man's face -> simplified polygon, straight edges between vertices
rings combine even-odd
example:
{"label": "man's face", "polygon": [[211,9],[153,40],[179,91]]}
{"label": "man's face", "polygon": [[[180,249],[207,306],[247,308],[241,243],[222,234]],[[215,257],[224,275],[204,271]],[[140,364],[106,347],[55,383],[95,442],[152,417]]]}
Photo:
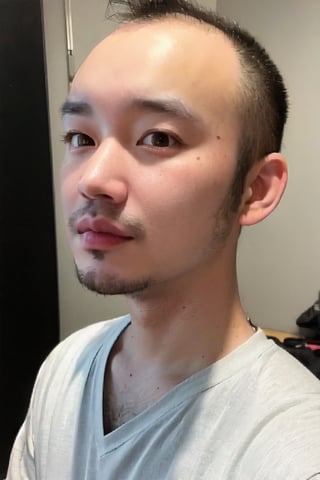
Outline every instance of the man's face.
{"label": "man's face", "polygon": [[62,172],[62,197],[71,245],[80,280],[91,289],[104,293],[131,293],[164,285],[215,268],[234,253],[238,231],[237,218],[229,212],[230,190],[236,166],[240,127],[237,115],[236,100],[240,86],[240,69],[237,56],[229,42],[222,34],[191,22],[170,19],[159,22],[122,27],[96,47],[78,71],[64,109],[64,127],[67,145]]}

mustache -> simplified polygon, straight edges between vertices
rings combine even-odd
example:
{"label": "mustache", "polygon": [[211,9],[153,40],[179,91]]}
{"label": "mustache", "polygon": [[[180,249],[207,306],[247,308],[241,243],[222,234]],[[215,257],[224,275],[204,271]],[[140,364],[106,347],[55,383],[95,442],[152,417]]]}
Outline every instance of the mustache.
{"label": "mustache", "polygon": [[118,211],[111,205],[98,205],[95,200],[89,200],[86,205],[74,211],[70,216],[68,220],[68,226],[70,230],[73,234],[77,234],[77,225],[82,217],[87,216],[94,218],[98,216],[104,218],[109,221],[116,221],[118,226],[122,227],[128,235],[132,236],[137,239],[143,238],[145,232],[143,226],[140,221],[129,216],[121,218]]}

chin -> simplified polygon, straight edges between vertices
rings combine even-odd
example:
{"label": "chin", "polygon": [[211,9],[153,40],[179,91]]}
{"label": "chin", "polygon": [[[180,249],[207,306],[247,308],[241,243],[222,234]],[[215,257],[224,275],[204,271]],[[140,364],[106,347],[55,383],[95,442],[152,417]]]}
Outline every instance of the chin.
{"label": "chin", "polygon": [[89,290],[102,295],[132,295],[144,291],[149,287],[151,282],[147,279],[144,278],[132,280],[126,279],[114,274],[107,274],[102,277],[102,275],[98,274],[96,270],[82,270],[76,266],[76,274],[79,281],[83,286]]}

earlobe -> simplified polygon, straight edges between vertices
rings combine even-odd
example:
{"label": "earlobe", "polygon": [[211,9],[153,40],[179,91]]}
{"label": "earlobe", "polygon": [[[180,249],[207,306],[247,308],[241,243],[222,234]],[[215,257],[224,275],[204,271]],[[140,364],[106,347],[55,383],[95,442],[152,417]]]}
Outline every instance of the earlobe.
{"label": "earlobe", "polygon": [[243,195],[239,218],[239,224],[242,226],[248,226],[258,223],[268,216],[277,206],[285,190],[288,176],[287,165],[285,159],[278,153],[271,153],[265,157],[258,163],[253,166],[247,175],[247,179]]}

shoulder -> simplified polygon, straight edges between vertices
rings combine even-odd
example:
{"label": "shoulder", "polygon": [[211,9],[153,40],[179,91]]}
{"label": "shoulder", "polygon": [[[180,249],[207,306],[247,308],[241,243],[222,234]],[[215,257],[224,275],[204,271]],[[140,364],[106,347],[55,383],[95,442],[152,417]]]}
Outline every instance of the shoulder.
{"label": "shoulder", "polygon": [[260,458],[257,467],[261,474],[261,479],[278,479],[287,478],[301,480],[316,478],[320,471],[320,380],[292,355],[277,345],[270,344],[269,348],[261,358],[257,359],[257,364],[253,367],[254,371],[252,388],[254,393],[249,398],[250,404],[248,405],[255,424],[255,432],[248,444],[245,455],[249,465],[253,458]]}
{"label": "shoulder", "polygon": [[265,384],[266,388],[273,388],[280,392],[286,391],[287,395],[290,391],[290,398],[304,394],[307,392],[320,395],[320,381],[312,372],[291,354],[274,343],[272,346],[273,340],[267,340],[272,343],[269,352],[268,357],[265,362],[263,358],[260,364],[260,378]]}
{"label": "shoulder", "polygon": [[253,375],[251,387],[254,388],[255,408],[273,424],[279,422],[279,426],[283,422],[283,433],[291,432],[294,426],[298,427],[304,421],[306,426],[310,423],[309,427],[318,432],[319,439],[320,441],[320,382],[318,378],[299,361],[289,353],[277,345],[272,340],[268,340],[269,344],[269,348],[257,360],[251,371]]}
{"label": "shoulder", "polygon": [[[11,471],[26,471],[24,478],[34,478],[35,468],[41,472],[45,463],[44,459],[49,458],[55,448],[60,448],[63,442],[76,436],[77,422],[81,406],[82,395],[96,357],[101,348],[109,342],[110,348],[117,337],[130,321],[130,317],[122,317],[115,319],[96,323],[75,332],[59,343],[51,352],[41,366],[34,385],[27,415],[25,421],[20,430],[11,454]],[[44,478],[46,474],[39,473],[39,477]],[[64,452],[68,457],[68,451]]]}

